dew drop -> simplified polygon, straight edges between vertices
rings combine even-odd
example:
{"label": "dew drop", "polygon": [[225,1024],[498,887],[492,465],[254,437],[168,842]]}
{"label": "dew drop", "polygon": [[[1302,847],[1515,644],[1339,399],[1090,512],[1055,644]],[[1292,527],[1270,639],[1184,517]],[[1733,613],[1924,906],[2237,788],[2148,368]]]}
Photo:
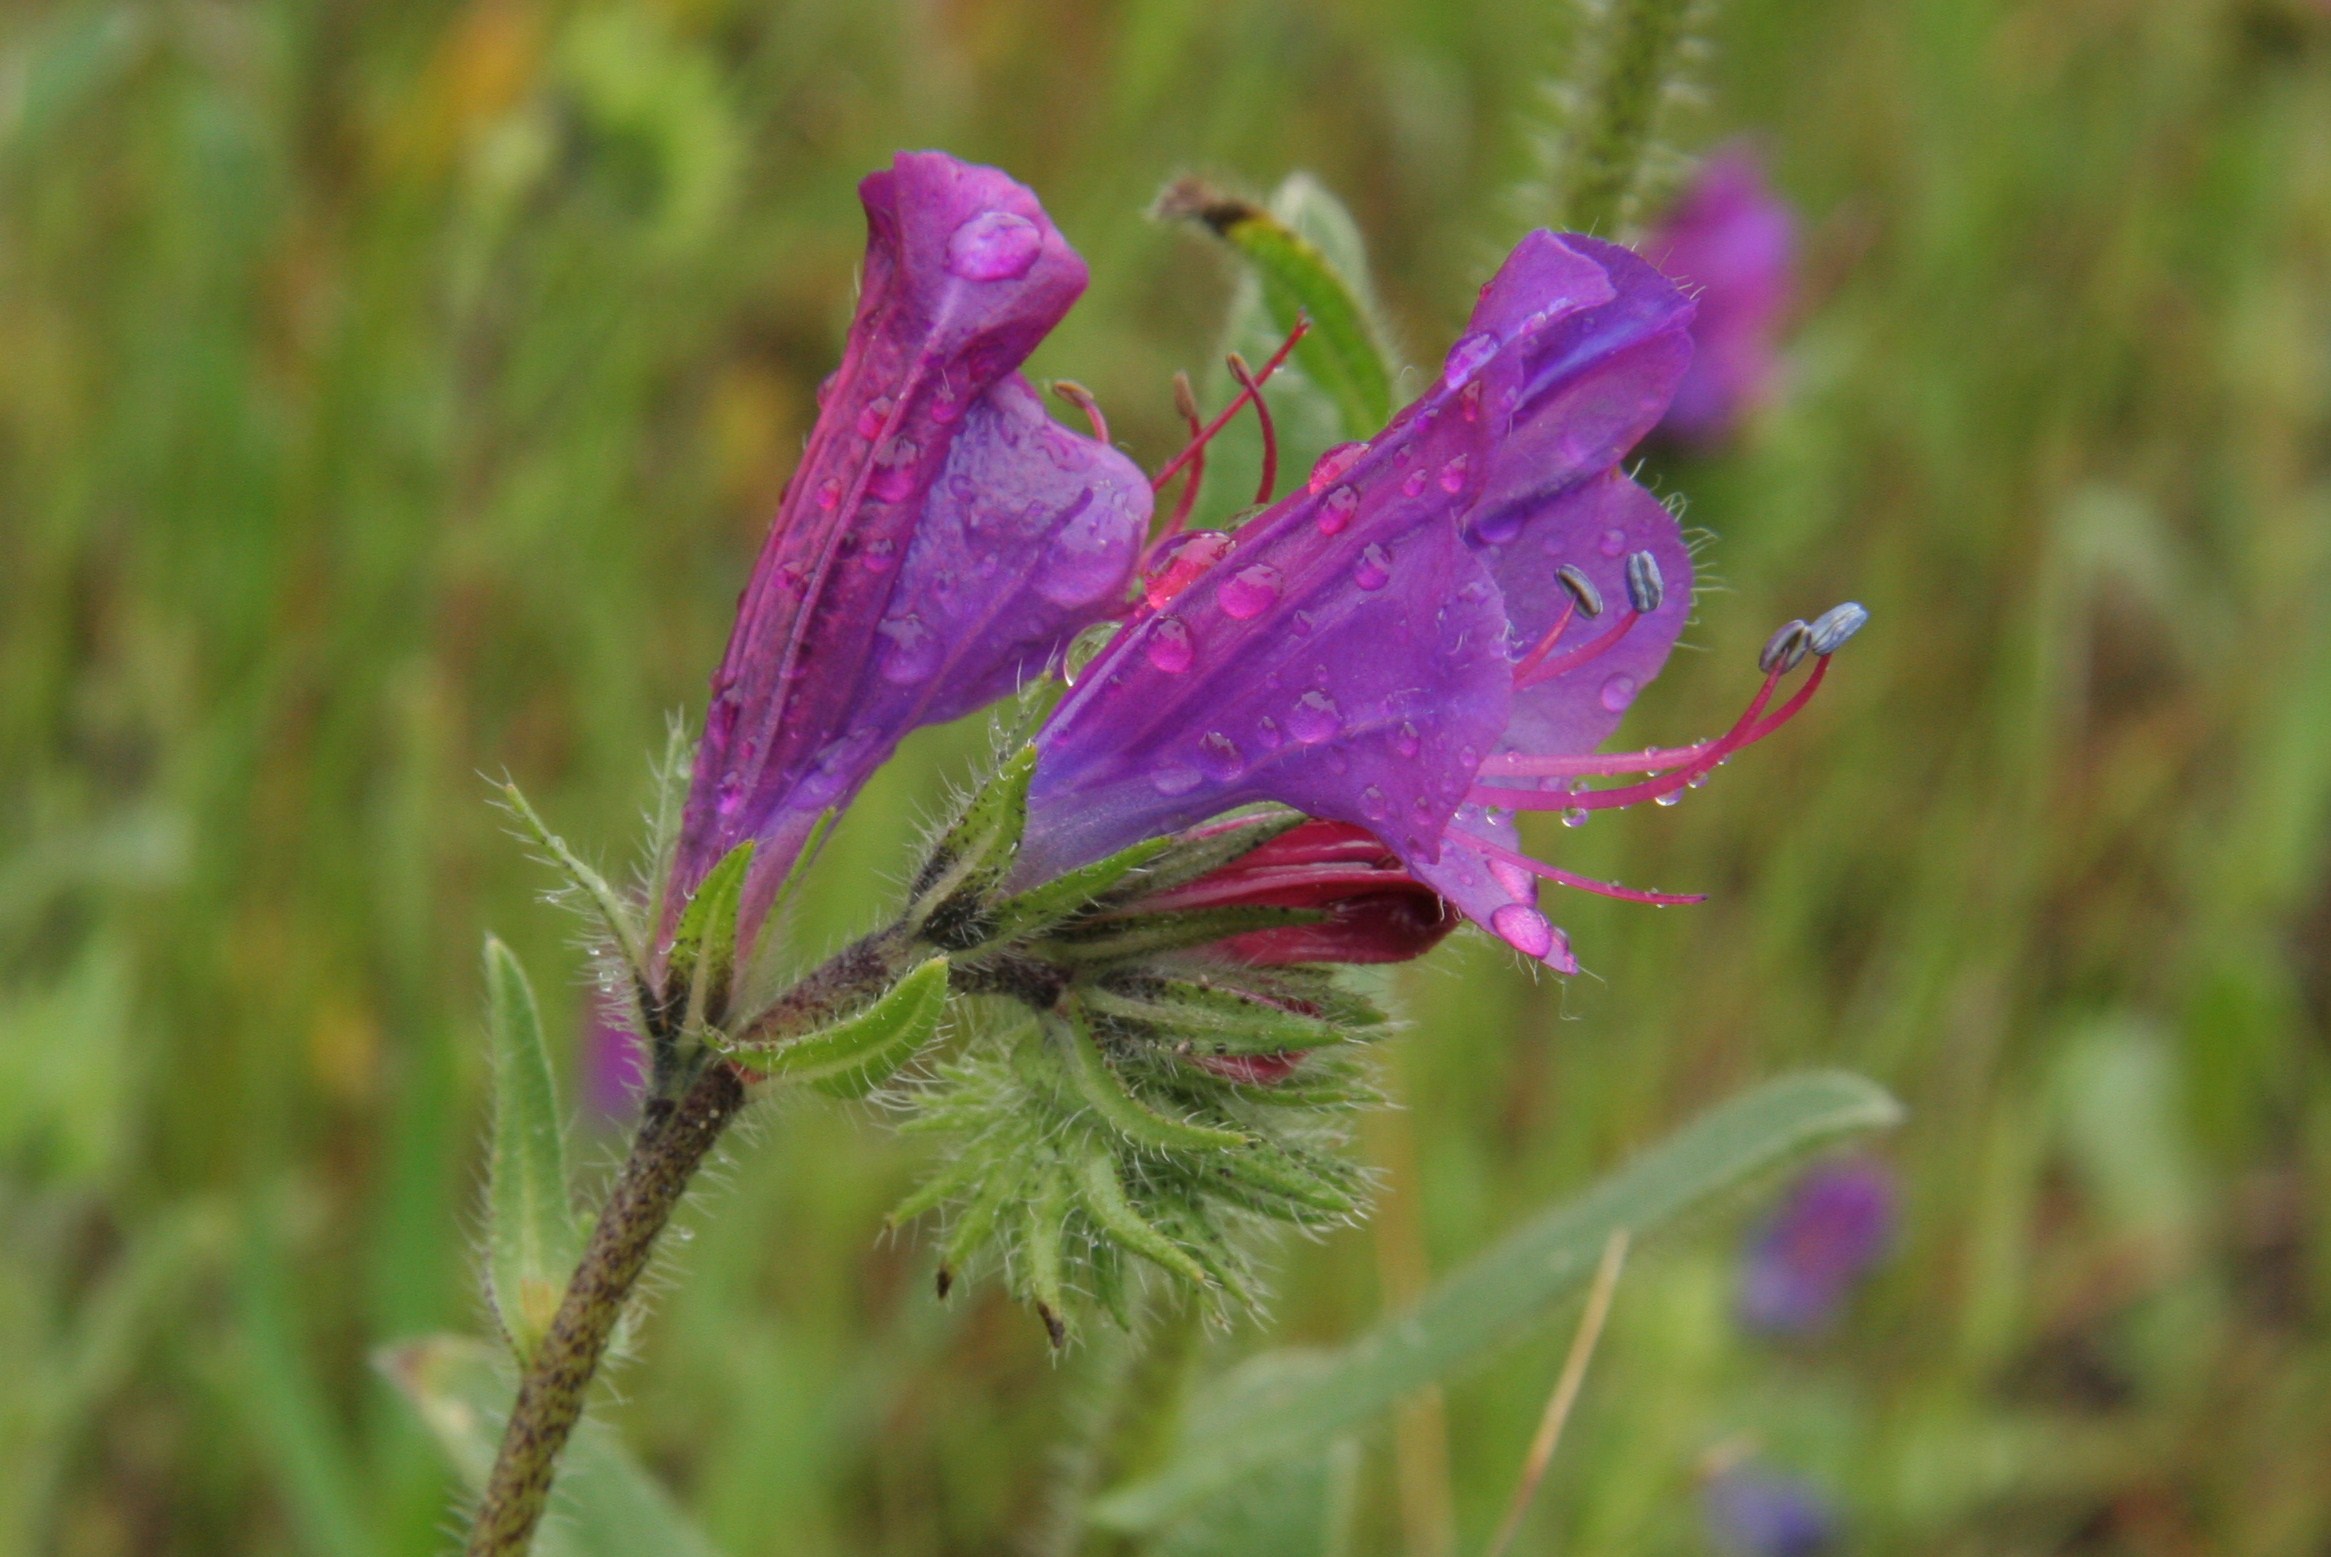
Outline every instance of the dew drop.
{"label": "dew drop", "polygon": [[1153,787],[1162,795],[1173,796],[1186,793],[1200,784],[1203,777],[1198,769],[1188,764],[1174,761],[1166,761],[1158,764],[1152,771],[1151,780]]}
{"label": "dew drop", "polygon": [[1384,790],[1378,785],[1370,784],[1363,789],[1360,796],[1361,807],[1364,815],[1374,821],[1381,821],[1390,814],[1391,804]]}
{"label": "dew drop", "polygon": [[979,282],[1010,280],[1024,275],[1032,267],[1043,245],[1042,234],[1031,220],[1010,212],[994,210],[979,213],[957,227],[950,237],[945,264],[948,271],[961,279]]}
{"label": "dew drop", "polygon": [[1207,777],[1220,784],[1236,779],[1244,770],[1245,762],[1243,755],[1233,740],[1221,730],[1207,732],[1198,743],[1197,765]]}
{"label": "dew drop", "polygon": [[1194,646],[1188,628],[1180,619],[1171,616],[1158,619],[1152,626],[1146,640],[1145,651],[1149,660],[1156,668],[1169,674],[1178,674],[1188,670],[1195,657]]}
{"label": "dew drop", "polygon": [[1520,533],[1528,511],[1523,505],[1509,504],[1491,513],[1483,514],[1476,518],[1472,526],[1473,536],[1483,544],[1501,546],[1511,541]]}
{"label": "dew drop", "polygon": [[914,685],[927,679],[936,667],[940,645],[939,637],[915,613],[884,619],[876,630],[889,644],[880,668],[884,680],[899,685]]}
{"label": "dew drop", "polygon": [[1498,351],[1498,341],[1488,332],[1475,332],[1460,337],[1451,347],[1445,360],[1443,382],[1445,387],[1454,389],[1477,373]]}
{"label": "dew drop", "polygon": [[1576,828],[1585,826],[1592,813],[1581,807],[1570,807],[1561,812],[1561,822],[1567,827]]}
{"label": "dew drop", "polygon": [[882,435],[895,404],[889,396],[877,396],[862,409],[856,421],[856,430],[862,438],[872,440]]}
{"label": "dew drop", "polygon": [[1395,732],[1392,743],[1395,754],[1404,759],[1414,758],[1420,752],[1422,744],[1420,735],[1413,723],[1404,721]]}
{"label": "dew drop", "polygon": [[838,478],[828,477],[819,484],[815,494],[817,504],[821,509],[830,511],[838,506],[843,490],[842,484]]}
{"label": "dew drop", "polygon": [[1554,932],[1551,923],[1534,908],[1515,902],[1499,908],[1491,914],[1490,927],[1493,932],[1516,949],[1533,958],[1544,958],[1554,947]]}
{"label": "dew drop", "polygon": [[1316,744],[1333,738],[1341,728],[1340,710],[1332,697],[1322,689],[1314,689],[1303,694],[1288,712],[1287,729],[1298,741],[1307,744]]}
{"label": "dew drop", "polygon": [[1630,706],[1636,697],[1638,685],[1634,677],[1622,672],[1612,675],[1604,682],[1598,698],[1604,708],[1612,713],[1622,712]]}
{"label": "dew drop", "polygon": [[868,542],[859,558],[861,565],[872,571],[887,571],[895,559],[897,547],[895,541],[885,537],[878,537]]}
{"label": "dew drop", "polygon": [[1605,557],[1618,557],[1628,549],[1628,538],[1625,531],[1617,528],[1609,528],[1602,534],[1598,547]]}
{"label": "dew drop", "polygon": [[1350,523],[1359,501],[1357,490],[1347,484],[1331,491],[1322,502],[1317,515],[1316,524],[1321,533],[1331,536],[1342,532]]}
{"label": "dew drop", "polygon": [[1314,464],[1307,481],[1307,491],[1315,497],[1342,479],[1367,451],[1367,445],[1362,442],[1346,442],[1334,445],[1325,451]]}
{"label": "dew drop", "polygon": [[1447,493],[1454,494],[1461,492],[1466,484],[1468,469],[1468,458],[1461,454],[1448,461],[1442,468],[1438,477],[1440,487]]}
{"label": "dew drop", "polygon": [[1221,531],[1204,530],[1191,532],[1172,541],[1158,555],[1145,575],[1145,597],[1152,608],[1161,608],[1178,595],[1215,563],[1230,547],[1230,537]]}
{"label": "dew drop", "polygon": [[1654,798],[1657,805],[1663,807],[1671,807],[1679,805],[1684,795],[1681,790],[1662,792]]}
{"label": "dew drop", "polygon": [[1354,580],[1363,591],[1381,590],[1390,580],[1392,560],[1390,553],[1382,544],[1371,542],[1364,549],[1354,568]]}
{"label": "dew drop", "polygon": [[741,777],[732,773],[721,780],[716,793],[716,810],[723,816],[733,815],[742,803],[744,789]]}
{"label": "dew drop", "polygon": [[1418,496],[1424,491],[1427,481],[1424,471],[1420,469],[1411,472],[1404,478],[1401,489],[1404,495],[1412,498]]}
{"label": "dew drop", "polygon": [[1285,737],[1276,720],[1266,715],[1259,720],[1256,729],[1256,740],[1266,750],[1276,750],[1283,745]]}
{"label": "dew drop", "polygon": [[1255,564],[1239,571],[1224,583],[1218,597],[1222,610],[1234,619],[1248,620],[1264,612],[1278,600],[1281,575],[1277,569],[1267,564]]}
{"label": "dew drop", "polygon": [[868,479],[867,488],[869,494],[884,502],[902,502],[915,495],[918,483],[912,466],[902,465],[877,469]]}

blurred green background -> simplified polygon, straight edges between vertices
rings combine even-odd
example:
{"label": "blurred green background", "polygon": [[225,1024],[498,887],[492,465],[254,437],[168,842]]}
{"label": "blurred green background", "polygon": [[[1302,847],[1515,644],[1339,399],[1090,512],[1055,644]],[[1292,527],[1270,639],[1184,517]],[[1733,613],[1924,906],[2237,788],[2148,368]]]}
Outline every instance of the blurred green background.
{"label": "blurred green background", "polygon": [[[1564,62],[1568,12],[1543,0],[694,0],[19,4],[0,15],[0,1552],[394,1554],[446,1547],[450,1485],[434,1448],[366,1360],[386,1340],[486,1323],[473,1278],[482,1117],[477,946],[490,926],[528,959],[561,1042],[578,1040],[579,934],[487,804],[483,773],[512,772],[561,830],[623,860],[668,710],[693,710],[847,317],[861,232],[851,184],[899,146],[940,145],[1032,182],[1094,269],[1092,293],[1034,365],[1091,384],[1145,463],[1175,447],[1168,377],[1211,360],[1233,275],[1219,251],[1142,215],[1164,179],[1194,169],[1258,191],[1305,167],[1351,202],[1411,360],[1433,360],[1510,238],[1541,82]],[[1728,1317],[1740,1225],[1770,1189],[1641,1252],[1522,1550],[1705,1552],[1689,1489],[1706,1454],[1747,1448],[1830,1489],[1858,1552],[2321,1553],[2331,1541],[2331,886],[2331,14],[2296,0],[1732,0],[1677,145],[1754,130],[1806,222],[1806,288],[1785,402],[1729,454],[1655,470],[1716,538],[1696,638],[1630,720],[1630,739],[1683,740],[1729,720],[1771,625],[1854,596],[1877,615],[1808,718],[1679,807],[1538,838],[1571,868],[1716,895],[1665,913],[1573,895],[1560,906],[1592,977],[1535,983],[1484,942],[1460,940],[1402,978],[1414,1029],[1387,1056],[1404,1109],[1364,1132],[1390,1196],[1370,1227],[1284,1248],[1272,1342],[1333,1339],[1703,1104],[1802,1062],[1862,1068],[1908,1102],[1900,1253],[1827,1343],[1782,1351],[1740,1338]],[[610,1417],[729,1554],[1015,1551],[1090,1369],[990,1290],[937,1308],[924,1253],[876,1233],[915,1160],[864,1112],[800,1105],[764,1118],[699,1204]],[[1566,1337],[1553,1332],[1369,1445],[1364,1550],[1475,1552],[1496,1520]],[[805,931],[821,945],[868,922],[978,730],[925,735],[872,788],[822,865]]]}

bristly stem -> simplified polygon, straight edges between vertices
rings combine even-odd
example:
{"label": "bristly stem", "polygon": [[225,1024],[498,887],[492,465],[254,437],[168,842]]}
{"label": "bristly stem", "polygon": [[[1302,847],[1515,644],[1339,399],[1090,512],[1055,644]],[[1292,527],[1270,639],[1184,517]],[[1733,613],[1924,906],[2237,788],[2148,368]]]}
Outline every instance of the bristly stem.
{"label": "bristly stem", "polygon": [[466,1546],[467,1557],[512,1557],[527,1552],[546,1505],[557,1462],[583,1410],[588,1389],[657,1239],[701,1164],[746,1101],[745,1085],[730,1065],[715,1059],[677,1102],[654,1101],[602,1211],[556,1316],[526,1370]]}
{"label": "bristly stem", "polygon": [[1559,163],[1552,181],[1559,227],[1624,241],[1642,217],[1650,159],[1665,106],[1684,89],[1685,67],[1701,28],[1704,0],[1602,0],[1586,7],[1567,99]]}

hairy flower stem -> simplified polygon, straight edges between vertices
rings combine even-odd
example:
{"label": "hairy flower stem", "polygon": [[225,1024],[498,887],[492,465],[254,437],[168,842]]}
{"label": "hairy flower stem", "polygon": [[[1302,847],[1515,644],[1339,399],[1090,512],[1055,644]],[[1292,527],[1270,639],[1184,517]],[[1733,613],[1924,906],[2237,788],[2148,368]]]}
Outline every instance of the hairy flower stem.
{"label": "hairy flower stem", "polygon": [[746,1100],[745,1084],[728,1064],[714,1060],[678,1101],[653,1101],[549,1329],[526,1370],[466,1546],[467,1557],[510,1557],[527,1552],[545,1508],[557,1462],[584,1407],[588,1388],[657,1239],[699,1167]]}
{"label": "hairy flower stem", "polygon": [[1608,0],[1588,11],[1580,67],[1572,82],[1563,163],[1554,182],[1559,227],[1617,239],[1629,236],[1641,218],[1648,162],[1664,107],[1679,88],[1700,22],[1701,0]]}

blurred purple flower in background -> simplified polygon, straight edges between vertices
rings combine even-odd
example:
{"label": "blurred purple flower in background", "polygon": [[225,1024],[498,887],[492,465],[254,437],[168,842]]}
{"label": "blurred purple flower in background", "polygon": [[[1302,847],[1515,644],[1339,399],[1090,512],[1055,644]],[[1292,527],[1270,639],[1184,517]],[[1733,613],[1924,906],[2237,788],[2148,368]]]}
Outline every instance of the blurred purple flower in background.
{"label": "blurred purple flower in background", "polygon": [[1771,192],[1757,156],[1744,144],[1722,148],[1701,164],[1689,185],[1638,247],[1648,260],[1693,295],[1699,308],[1692,332],[1695,355],[1658,430],[1662,435],[1703,448],[1724,441],[1773,393],[1779,376],[1779,336],[1795,291],[1796,220],[1789,207]]}
{"label": "blurred purple flower in background", "polygon": [[1744,1465],[1728,1469],[1710,1478],[1702,1488],[1703,1511],[1712,1541],[1720,1550],[1736,1557],[1816,1557],[1835,1548],[1838,1521],[1828,1500],[1810,1482]]}
{"label": "blurred purple flower in background", "polygon": [[[1696,746],[1624,756],[1590,756],[1661,666],[1690,612],[1692,564],[1673,515],[1616,467],[1661,416],[1689,358],[1690,300],[1632,252],[1590,239],[1539,232],[1526,237],[1490,283],[1432,386],[1373,440],[1328,450],[1300,490],[1273,504],[1182,577],[1177,551],[1143,609],[1090,666],[1039,733],[1022,874],[1035,881],[1251,802],[1273,801],[1372,832],[1423,883],[1510,945],[1564,973],[1578,968],[1565,939],[1535,904],[1542,879],[1648,902],[1697,901],[1589,881],[1520,853],[1512,815],[1523,809],[1586,813],[1674,795],[1797,712],[1863,613],[1842,607],[1825,638],[1796,623],[1786,652],[1768,655],[1766,683],[1729,733]],[[1788,704],[1767,713],[1774,690],[1811,645],[1822,660]],[[1581,789],[1585,776],[1659,774],[1618,788]]]}
{"label": "blurred purple flower in background", "polygon": [[1754,1234],[1743,1264],[1738,1309],[1741,1322],[1755,1332],[1803,1337],[1827,1329],[1856,1285],[1887,1255],[1894,1241],[1898,1194],[1893,1173],[1882,1163],[1869,1159],[1849,1159],[1815,1166],[1799,1179],[1784,1202]]}
{"label": "blurred purple flower in background", "polygon": [[819,416],[742,598],[729,646],[715,675],[658,939],[668,940],[681,907],[715,862],[746,838],[759,842],[743,895],[738,934],[746,946],[820,813],[846,803],[907,732],[984,706],[1040,672],[1079,630],[1118,609],[1147,528],[1152,496],[1142,472],[1114,449],[1053,422],[1017,368],[1083,291],[1088,273],[1030,192],[1001,173],[934,153],[910,153],[859,185],[870,231],[861,292],[841,366],[819,391]]}
{"label": "blurred purple flower in background", "polygon": [[584,1101],[593,1114],[606,1119],[626,1118],[635,1110],[649,1079],[644,1042],[631,1030],[627,1001],[618,1001],[601,992],[588,989],[583,998],[584,1019],[579,1067]]}

